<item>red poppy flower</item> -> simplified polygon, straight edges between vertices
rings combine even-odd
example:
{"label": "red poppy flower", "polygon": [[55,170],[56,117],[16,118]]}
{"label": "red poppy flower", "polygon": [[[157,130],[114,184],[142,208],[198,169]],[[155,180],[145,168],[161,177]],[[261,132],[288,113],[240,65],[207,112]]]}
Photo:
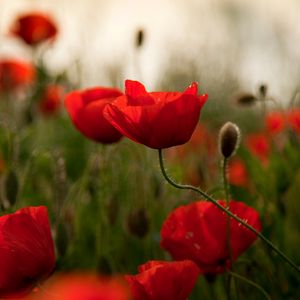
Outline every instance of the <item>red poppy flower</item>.
{"label": "red poppy flower", "polygon": [[29,63],[23,61],[10,59],[0,60],[0,92],[10,92],[15,90],[26,86],[33,83],[35,76],[35,70],[33,65]]}
{"label": "red poppy flower", "polygon": [[102,143],[113,143],[118,141],[121,139],[122,135],[104,118],[103,113],[104,108],[118,96],[122,95],[122,92],[114,88],[107,88],[99,87],[80,91],[74,91],[66,96],[65,103],[66,108],[74,124],[81,133],[93,140]]}
{"label": "red poppy flower", "polygon": [[265,120],[267,130],[269,133],[274,135],[279,133],[283,131],[285,124],[285,117],[283,113],[274,111],[267,114]]}
{"label": "red poppy flower", "polygon": [[246,144],[249,150],[252,154],[260,159],[262,163],[267,164],[270,151],[270,147],[269,142],[265,134],[261,133],[256,133],[258,134],[251,134],[247,136],[246,140]]}
{"label": "red poppy flower", "polygon": [[295,108],[291,110],[287,113],[287,119],[289,124],[296,133],[300,134],[300,108]]}
{"label": "red poppy flower", "polygon": [[48,86],[47,86],[42,96],[42,98],[40,104],[40,108],[41,112],[45,115],[52,115],[54,114],[60,109],[64,93],[64,90],[62,86],[58,85],[50,85]]}
{"label": "red poppy flower", "polygon": [[[198,201],[191,204],[179,207],[172,212],[165,221],[162,227],[161,234],[161,247],[168,251],[174,259],[180,260],[183,259],[189,259],[195,262],[200,269],[200,273],[215,274],[223,272],[230,267],[230,254],[227,241],[227,215],[210,202],[202,201]],[[256,239],[256,235],[235,220],[230,219],[230,243],[232,252],[233,260],[236,260]],[[258,214],[254,209],[247,206],[243,202],[230,201],[230,211],[245,221],[259,231],[261,230],[261,225]],[[225,201],[218,201],[221,205],[225,206]]]}
{"label": "red poppy flower", "polygon": [[76,273],[72,274],[59,275],[55,277],[40,290],[33,293],[29,299],[44,300],[108,300],[129,300],[129,292],[128,288],[120,278],[104,278],[93,274]]}
{"label": "red poppy flower", "polygon": [[31,45],[36,45],[49,39],[53,39],[57,33],[57,29],[55,24],[51,18],[47,15],[43,13],[38,12],[34,13],[29,13],[21,16],[16,19],[11,29],[11,33],[22,39],[26,44]]}
{"label": "red poppy flower", "polygon": [[244,187],[246,187],[248,183],[248,175],[245,163],[242,160],[237,158],[234,158],[230,160],[228,166],[228,182],[233,185]]}
{"label": "red poppy flower", "polygon": [[197,83],[192,83],[183,93],[175,92],[156,92],[148,93],[143,85],[136,81],[127,80],[125,84],[126,88],[125,95],[116,99],[113,103],[107,106],[104,111],[104,115],[114,127],[118,129],[121,133],[134,141],[155,149],[166,148],[186,143],[190,138],[198,122],[201,109],[207,99],[207,95],[197,96]]}
{"label": "red poppy flower", "polygon": [[151,261],[139,267],[139,274],[135,275],[127,275],[125,278],[130,286],[133,297],[136,300],[164,300],[168,299],[177,300],[186,300],[188,296],[191,292],[195,284],[199,274],[199,269],[195,263],[189,260],[185,260],[183,261],[168,262],[160,261]]}
{"label": "red poppy flower", "polygon": [[29,292],[37,282],[49,276],[54,269],[55,263],[54,245],[52,240],[49,222],[46,207],[42,206],[38,207],[29,207],[18,210],[17,212],[0,217],[0,298],[12,298]]}

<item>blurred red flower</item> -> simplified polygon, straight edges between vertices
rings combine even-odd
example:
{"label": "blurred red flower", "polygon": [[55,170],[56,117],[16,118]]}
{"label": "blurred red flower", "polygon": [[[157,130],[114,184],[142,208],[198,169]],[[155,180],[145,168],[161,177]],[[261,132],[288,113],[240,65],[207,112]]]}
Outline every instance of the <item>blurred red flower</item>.
{"label": "blurred red flower", "polygon": [[15,90],[26,86],[32,84],[35,78],[35,69],[33,65],[29,63],[20,60],[12,59],[4,59],[0,61],[0,92],[10,92]]}
{"label": "blurred red flower", "polygon": [[35,46],[36,45],[47,40],[52,39],[56,36],[57,32],[57,28],[55,24],[51,18],[47,15],[43,13],[37,12],[29,13],[18,17],[14,22],[11,29],[11,33],[24,41],[26,44]]}
{"label": "blurred red flower", "polygon": [[55,114],[61,108],[62,100],[64,96],[64,89],[62,86],[53,84],[46,87],[42,96],[42,98],[40,102],[40,110],[44,115],[48,115],[49,116]]}
{"label": "blurred red flower", "polygon": [[74,91],[68,94],[65,99],[65,106],[73,123],[79,131],[87,137],[95,141],[106,144],[107,143],[113,143],[119,141],[122,136],[103,116],[103,111],[106,106],[123,93],[117,89],[113,88],[96,87],[82,91]]}
{"label": "blurred red flower", "polygon": [[[200,269],[200,273],[213,274],[221,273],[230,267],[230,254],[227,242],[227,215],[210,202],[204,201],[198,201],[191,204],[179,207],[170,214],[163,224],[161,232],[161,247],[168,251],[175,260],[189,259],[195,262]],[[235,220],[230,219],[230,243],[232,252],[233,260],[236,260],[256,239],[256,235]],[[261,224],[259,219],[259,215],[253,208],[246,206],[243,202],[230,201],[230,211],[234,214],[242,219],[259,231],[261,230]],[[225,207],[225,201],[218,202]]]}
{"label": "blurred red flower", "polygon": [[129,300],[129,290],[124,281],[117,277],[115,278],[108,278],[100,277],[94,274],[82,273],[57,275],[41,289],[32,294],[29,299],[34,300]]}
{"label": "blurred red flower", "polygon": [[296,133],[300,134],[300,108],[292,108],[287,114],[287,119],[288,123]]}
{"label": "blurred red flower", "polygon": [[168,262],[164,261],[150,261],[143,265],[139,266],[139,274],[135,275],[126,275],[125,278],[130,286],[133,297],[136,300],[164,300],[168,299],[177,300],[186,300],[188,296],[191,292],[195,284],[199,274],[199,269],[195,263],[189,260],[185,260],[181,261]]}
{"label": "blurred red flower", "polygon": [[282,112],[272,111],[274,112],[270,112],[266,115],[265,122],[267,130],[269,133],[274,135],[279,133],[282,132],[285,126],[285,116]]}
{"label": "blurred red flower", "polygon": [[5,215],[0,217],[0,298],[6,299],[20,296],[29,292],[39,281],[44,279],[50,275],[54,268],[55,264],[54,244],[52,239],[47,211],[46,207],[40,206],[38,207],[29,207],[21,209],[12,214]]}
{"label": "blurred red flower", "polygon": [[244,161],[238,158],[234,158],[230,160],[228,164],[228,182],[233,185],[244,187],[246,187],[248,183],[248,179],[249,181],[247,170]]}
{"label": "blurred red flower", "polygon": [[268,159],[270,151],[270,145],[268,140],[265,134],[263,133],[254,133],[256,134],[251,134],[246,137],[246,145],[248,149],[252,154],[260,159],[262,163],[266,164],[268,161]]}
{"label": "blurred red flower", "polygon": [[207,95],[197,96],[197,83],[192,83],[183,93],[175,92],[154,92],[148,93],[143,85],[136,81],[127,80],[125,83],[126,88],[125,95],[117,99],[105,108],[104,115],[114,127],[118,129],[121,133],[134,141],[155,149],[166,148],[186,143],[190,138],[196,127],[198,122],[201,109],[207,99]]}

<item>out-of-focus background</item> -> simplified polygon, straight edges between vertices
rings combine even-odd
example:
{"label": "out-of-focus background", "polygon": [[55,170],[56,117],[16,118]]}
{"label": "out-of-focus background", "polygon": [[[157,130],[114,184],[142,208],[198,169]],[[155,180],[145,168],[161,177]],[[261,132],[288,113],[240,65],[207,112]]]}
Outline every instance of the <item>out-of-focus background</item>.
{"label": "out-of-focus background", "polygon": [[[30,49],[16,39],[12,39],[8,34],[9,27],[18,14],[33,10],[45,11],[53,16],[57,23],[60,31],[56,41],[45,53],[45,60],[48,68],[56,72],[67,70],[69,77],[82,86],[103,85],[118,85],[122,87],[124,79],[128,78],[142,80],[150,90],[157,89],[181,89],[193,80],[199,81],[202,90],[219,98],[224,88],[224,98],[230,98],[233,92],[242,91],[253,92],[262,83],[267,84],[273,96],[285,103],[299,86],[300,70],[300,24],[299,20],[300,4],[298,0],[262,0],[258,1],[218,0],[109,0],[90,0],[86,1],[76,0],[0,0],[0,56],[30,57]],[[139,30],[143,32],[143,44],[137,48],[136,41]]]}
{"label": "out-of-focus background", "polygon": [[[92,270],[104,274],[136,274],[138,266],[152,260],[171,260],[171,256],[160,247],[162,225],[172,210],[181,205],[200,200],[199,195],[185,189],[179,190],[167,184],[160,171],[156,151],[123,137],[110,145],[105,144],[112,134],[103,123],[102,98],[91,100],[86,93],[80,95],[72,91],[93,86],[108,86],[124,88],[124,79],[137,79],[145,85],[148,91],[182,91],[193,81],[199,81],[200,92],[209,94],[192,137],[186,144],[164,149],[164,161],[169,174],[176,181],[200,187],[216,199],[225,199],[229,189],[231,199],[242,202],[259,212],[262,224],[262,233],[283,251],[299,267],[300,219],[299,199],[300,177],[300,62],[300,43],[299,0],[113,0],[0,0],[0,216],[26,206],[44,205],[48,208],[57,255],[56,271]],[[299,276],[280,256],[269,250],[263,242],[258,241],[233,264],[238,276],[230,289],[227,273],[214,276],[201,276],[189,299],[229,299],[228,294],[236,295],[231,299],[258,299],[289,300],[300,299]],[[234,122],[240,129],[240,145],[228,162],[219,152],[220,129],[227,121]],[[221,267],[230,257],[227,242],[222,238],[222,247],[215,243],[217,251],[208,251],[215,254],[223,247],[229,255],[216,261]],[[21,26],[20,16],[31,13],[30,22]],[[190,247],[199,250],[188,231]],[[75,113],[77,103],[77,95],[84,105]],[[65,106],[66,94],[70,102]],[[216,222],[211,228],[219,228]]]}

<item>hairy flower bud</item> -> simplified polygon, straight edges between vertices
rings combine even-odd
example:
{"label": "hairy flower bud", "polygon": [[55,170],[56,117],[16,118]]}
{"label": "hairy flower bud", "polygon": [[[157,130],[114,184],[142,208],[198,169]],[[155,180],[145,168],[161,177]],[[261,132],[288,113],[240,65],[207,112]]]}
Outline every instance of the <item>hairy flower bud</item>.
{"label": "hairy flower bud", "polygon": [[228,158],[232,156],[238,147],[239,143],[240,136],[240,132],[239,128],[236,124],[229,122],[228,122],[224,124],[220,130],[219,135],[219,143],[220,151],[224,158]]}
{"label": "hairy flower bud", "polygon": [[257,99],[254,95],[249,93],[244,93],[246,94],[239,95],[236,99],[236,103],[241,106],[250,106],[255,104],[257,100]]}

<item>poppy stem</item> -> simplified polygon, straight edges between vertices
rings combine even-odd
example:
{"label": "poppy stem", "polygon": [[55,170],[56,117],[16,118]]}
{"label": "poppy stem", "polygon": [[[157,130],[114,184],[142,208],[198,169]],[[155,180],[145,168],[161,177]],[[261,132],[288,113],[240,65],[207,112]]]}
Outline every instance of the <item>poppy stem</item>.
{"label": "poppy stem", "polygon": [[200,189],[194,186],[185,184],[180,184],[176,182],[168,176],[165,169],[163,160],[162,149],[158,149],[159,157],[159,162],[160,168],[164,177],[169,184],[179,189],[191,190],[201,195],[207,200],[211,202],[221,210],[241,224],[248,229],[254,233],[262,240],[295,270],[300,273],[300,268],[280,250],[268,239],[254,228],[246,222],[241,219],[229,210],[218,203],[216,199],[213,198]]}
{"label": "poppy stem", "polygon": [[[230,210],[230,195],[228,183],[227,178],[227,169],[228,159],[229,158],[225,157],[223,159],[222,170],[223,182],[225,194],[226,208],[226,209]],[[231,231],[230,220],[230,216],[226,215],[226,240],[228,252],[229,253],[230,269],[232,272],[233,268],[233,256],[231,244]],[[231,274],[229,272],[228,274],[227,285],[228,299],[230,300],[231,298],[231,286],[233,278]]]}
{"label": "poppy stem", "polygon": [[[224,157],[223,162],[222,169],[223,181],[225,193],[226,207],[227,210],[231,209],[230,208],[230,202],[229,200],[230,196],[228,183],[227,178],[227,170],[228,158]],[[231,268],[232,266],[233,261],[233,257],[230,239],[231,232],[230,225],[230,218],[227,214],[226,222],[227,240],[227,245],[229,253],[230,262]]]}
{"label": "poppy stem", "polygon": [[271,298],[269,294],[258,284],[247,278],[237,273],[230,271],[229,270],[229,274],[233,277],[243,281],[251,285],[257,289],[264,295],[266,299],[271,300]]}

